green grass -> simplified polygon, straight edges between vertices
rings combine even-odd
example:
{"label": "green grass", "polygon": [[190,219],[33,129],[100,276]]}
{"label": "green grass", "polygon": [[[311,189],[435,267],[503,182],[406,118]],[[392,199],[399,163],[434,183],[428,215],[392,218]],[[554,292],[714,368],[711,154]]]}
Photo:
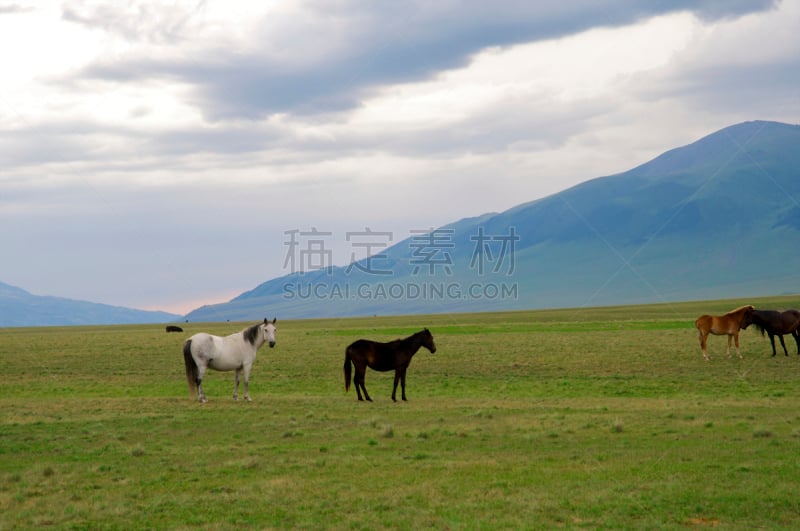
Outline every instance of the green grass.
{"label": "green grass", "polygon": [[[0,329],[0,529],[43,527],[116,529],[147,528],[355,528],[676,528],[722,526],[726,528],[800,527],[797,479],[800,475],[800,361],[796,355],[772,357],[768,341],[749,329],[741,334],[743,359],[724,357],[726,338],[709,338],[710,363],[702,360],[692,321],[702,313],[722,313],[749,300],[651,306],[475,314],[293,321],[279,322],[276,349],[261,349],[251,377],[252,403],[231,401],[233,373],[209,373],[203,384],[210,401],[202,406],[188,397],[180,343],[193,332],[233,333],[245,324],[185,325],[186,334],[165,334],[160,326]],[[343,389],[343,348],[361,336],[385,341],[426,327],[435,334],[438,353],[419,352],[408,371],[407,404],[390,401],[392,374],[368,371],[366,383],[375,403],[360,403]],[[799,307],[800,297],[754,300],[759,307]]]}

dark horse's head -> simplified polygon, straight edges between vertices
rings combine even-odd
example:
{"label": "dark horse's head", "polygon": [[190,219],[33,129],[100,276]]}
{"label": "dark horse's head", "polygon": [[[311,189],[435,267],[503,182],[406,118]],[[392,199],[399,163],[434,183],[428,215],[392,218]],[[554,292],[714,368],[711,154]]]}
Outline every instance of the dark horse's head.
{"label": "dark horse's head", "polygon": [[741,314],[740,329],[747,329],[750,324],[753,324],[754,320],[754,316],[755,308],[751,305],[747,305],[740,308]]}
{"label": "dark horse's head", "polygon": [[422,338],[422,345],[426,348],[432,353],[436,353],[436,348],[433,336],[429,330],[426,328],[417,334]]}

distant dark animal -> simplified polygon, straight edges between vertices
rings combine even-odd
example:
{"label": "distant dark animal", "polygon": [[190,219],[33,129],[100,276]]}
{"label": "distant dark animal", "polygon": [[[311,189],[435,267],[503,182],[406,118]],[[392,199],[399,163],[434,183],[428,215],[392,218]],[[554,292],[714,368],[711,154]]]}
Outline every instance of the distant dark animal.
{"label": "distant dark animal", "polygon": [[796,342],[798,355],[800,355],[800,317],[800,311],[794,310],[789,310],[781,312],[770,310],[755,310],[752,314],[752,324],[758,329],[762,336],[766,333],[768,334],[772,348],[772,356],[776,356],[776,350],[774,337],[778,336],[786,356],[788,356],[788,352],[782,335],[792,334]]}
{"label": "distant dark animal", "polygon": [[166,327],[166,331],[167,333],[174,332],[183,332],[183,330],[181,327],[174,325],[167,325]]}
{"label": "distant dark animal", "polygon": [[271,348],[275,346],[275,318],[272,322],[264,319],[263,323],[258,323],[239,332],[225,337],[216,336],[205,333],[195,334],[185,341],[183,350],[187,379],[190,395],[196,391],[199,402],[207,402],[201,386],[205,372],[209,368],[219,371],[235,371],[235,379],[233,399],[238,400],[239,375],[244,374],[244,399],[250,401],[248,386],[250,373],[258,349],[266,342]]}
{"label": "distant dark animal", "polygon": [[436,353],[436,347],[431,333],[427,328],[406,338],[384,343],[363,339],[358,340],[348,346],[346,350],[343,370],[344,374],[346,393],[349,389],[351,381],[351,362],[355,367],[355,373],[354,382],[359,401],[365,400],[372,401],[365,387],[365,375],[367,367],[383,372],[393,370],[395,371],[392,395],[392,400],[396,402],[396,391],[399,381],[401,384],[402,400],[406,401],[405,385],[406,381],[406,372],[413,356],[423,346],[432,353]]}
{"label": "distant dark animal", "polygon": [[706,361],[710,359],[707,352],[707,338],[709,334],[718,335],[728,335],[727,355],[730,357],[731,339],[735,340],[736,351],[738,356],[742,357],[739,350],[739,330],[747,328],[751,323],[752,315],[755,309],[752,305],[744,305],[721,316],[705,315],[700,316],[695,322],[695,326],[698,331],[701,350]]}

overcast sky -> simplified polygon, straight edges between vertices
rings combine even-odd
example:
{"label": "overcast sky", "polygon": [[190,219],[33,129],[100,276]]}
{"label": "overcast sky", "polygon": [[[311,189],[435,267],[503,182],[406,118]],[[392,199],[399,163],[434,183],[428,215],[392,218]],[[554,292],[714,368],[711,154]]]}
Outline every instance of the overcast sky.
{"label": "overcast sky", "polygon": [[338,266],[361,254],[345,234],[366,229],[391,233],[394,243],[422,230],[549,195],[591,178],[621,172],[728,125],[755,119],[800,123],[800,1],[481,1],[325,0],[321,1],[0,1],[0,280],[33,292],[138,308],[186,312],[204,303],[222,302],[264,281],[290,272],[290,233],[323,231]]}

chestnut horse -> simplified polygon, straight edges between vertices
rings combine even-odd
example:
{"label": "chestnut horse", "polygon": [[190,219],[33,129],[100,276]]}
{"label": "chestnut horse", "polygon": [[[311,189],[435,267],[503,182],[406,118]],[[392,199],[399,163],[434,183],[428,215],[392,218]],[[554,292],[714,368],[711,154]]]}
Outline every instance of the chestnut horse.
{"label": "chestnut horse", "polygon": [[437,352],[431,332],[427,328],[404,339],[398,339],[387,343],[383,343],[364,339],[359,339],[348,346],[345,354],[344,367],[345,391],[349,391],[351,380],[351,362],[356,368],[354,382],[359,401],[365,400],[372,401],[365,387],[365,375],[367,367],[383,372],[393,370],[395,371],[392,400],[396,401],[397,382],[401,382],[402,400],[406,402],[405,385],[406,371],[414,354],[423,346],[433,353]]}
{"label": "chestnut horse", "polygon": [[739,330],[748,328],[752,321],[752,315],[755,309],[752,305],[744,305],[721,316],[705,315],[700,316],[695,322],[695,326],[698,331],[701,350],[706,361],[710,359],[707,353],[707,338],[709,334],[718,335],[728,335],[728,340],[727,354],[730,358],[731,339],[734,338],[737,355],[742,358],[739,349]]}
{"label": "chestnut horse", "polygon": [[752,314],[752,324],[758,329],[762,336],[766,333],[768,334],[772,348],[772,356],[776,356],[776,350],[774,338],[777,335],[783,348],[785,355],[788,356],[788,352],[782,335],[791,334],[794,338],[797,345],[798,353],[800,356],[800,333],[798,330],[800,327],[800,311],[794,310],[789,310],[782,312],[770,310],[755,310]]}

